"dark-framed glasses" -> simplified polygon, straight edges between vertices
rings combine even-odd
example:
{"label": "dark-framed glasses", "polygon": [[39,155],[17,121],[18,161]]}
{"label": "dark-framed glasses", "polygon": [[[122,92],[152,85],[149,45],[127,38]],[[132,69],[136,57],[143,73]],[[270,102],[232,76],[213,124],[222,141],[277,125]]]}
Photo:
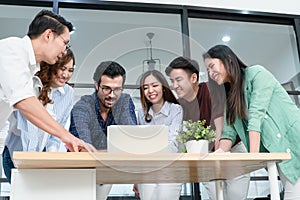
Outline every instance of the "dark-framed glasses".
{"label": "dark-framed glasses", "polygon": [[58,35],[62,40],[64,43],[66,47],[66,49],[70,49],[71,46],[70,41],[65,40],[61,35]]}
{"label": "dark-framed glasses", "polygon": [[116,95],[120,95],[123,90],[123,88],[119,87],[117,87],[113,89],[107,86],[103,86],[99,85],[99,88],[101,88],[103,93],[107,95],[112,93],[110,92],[112,92]]}
{"label": "dark-framed glasses", "polygon": [[71,45],[69,40],[66,40],[62,35],[56,34],[58,33],[54,30],[51,31],[61,38],[63,42],[66,47],[66,51],[68,49],[70,49]]}

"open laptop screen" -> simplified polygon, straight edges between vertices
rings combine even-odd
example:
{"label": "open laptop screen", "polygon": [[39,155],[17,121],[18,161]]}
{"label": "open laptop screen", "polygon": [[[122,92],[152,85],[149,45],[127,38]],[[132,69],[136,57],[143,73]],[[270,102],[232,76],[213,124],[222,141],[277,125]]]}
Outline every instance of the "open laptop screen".
{"label": "open laptop screen", "polygon": [[168,149],[168,127],[164,125],[112,125],[108,127],[108,142],[107,151],[111,153],[121,153],[142,154],[161,153],[165,153],[169,152]]}

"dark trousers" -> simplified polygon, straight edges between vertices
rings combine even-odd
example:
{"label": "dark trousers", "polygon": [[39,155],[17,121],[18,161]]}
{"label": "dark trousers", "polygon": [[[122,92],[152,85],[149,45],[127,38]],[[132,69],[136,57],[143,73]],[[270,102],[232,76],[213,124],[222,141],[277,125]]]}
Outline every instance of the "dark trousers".
{"label": "dark trousers", "polygon": [[9,183],[11,183],[11,169],[15,168],[14,164],[11,158],[8,148],[5,145],[5,147],[2,154],[2,163],[4,172]]}

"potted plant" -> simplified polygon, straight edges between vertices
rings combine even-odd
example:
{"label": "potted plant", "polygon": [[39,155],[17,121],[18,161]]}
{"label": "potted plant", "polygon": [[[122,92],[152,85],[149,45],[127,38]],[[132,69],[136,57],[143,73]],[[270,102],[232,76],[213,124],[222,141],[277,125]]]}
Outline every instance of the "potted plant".
{"label": "potted plant", "polygon": [[210,126],[205,126],[206,121],[204,120],[199,120],[194,122],[190,120],[188,121],[184,121],[183,124],[183,130],[177,131],[179,133],[176,140],[184,144],[185,144],[186,151],[190,153],[208,153],[208,147],[209,143],[214,141],[215,139],[215,132],[213,129],[212,131]]}

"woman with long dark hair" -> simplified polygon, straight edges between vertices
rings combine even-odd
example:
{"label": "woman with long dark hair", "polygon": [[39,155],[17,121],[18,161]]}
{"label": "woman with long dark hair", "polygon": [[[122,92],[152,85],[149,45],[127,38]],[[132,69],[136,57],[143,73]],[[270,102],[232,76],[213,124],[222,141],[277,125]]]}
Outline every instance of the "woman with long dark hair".
{"label": "woman with long dark hair", "polygon": [[245,65],[229,47],[224,45],[218,45],[211,48],[208,52],[203,55],[204,60],[210,79],[219,85],[223,85],[226,93],[226,100],[225,104],[226,116],[224,120],[224,126],[220,142],[220,148],[226,151],[230,150],[238,135],[250,153],[265,152],[291,152],[291,160],[281,162],[278,164],[279,174],[285,190],[284,199],[300,199],[300,139],[299,135],[300,125],[300,112],[285,90],[272,74],[262,66],[258,65],[249,66]]}
{"label": "woman with long dark hair", "polygon": [[[178,103],[170,88],[166,79],[162,73],[156,70],[151,70],[153,71],[148,71],[143,74],[140,80],[140,96],[142,107],[138,112],[138,125],[167,125],[169,129],[169,138],[168,136],[169,144],[168,148],[170,152],[176,153],[179,149],[178,144],[176,138],[178,134],[177,130],[180,130],[182,126],[182,122],[183,114],[181,106]],[[179,199],[182,186],[182,183],[160,183],[158,184],[139,184],[138,188],[140,195],[141,200],[159,200],[170,199],[174,200]]]}

